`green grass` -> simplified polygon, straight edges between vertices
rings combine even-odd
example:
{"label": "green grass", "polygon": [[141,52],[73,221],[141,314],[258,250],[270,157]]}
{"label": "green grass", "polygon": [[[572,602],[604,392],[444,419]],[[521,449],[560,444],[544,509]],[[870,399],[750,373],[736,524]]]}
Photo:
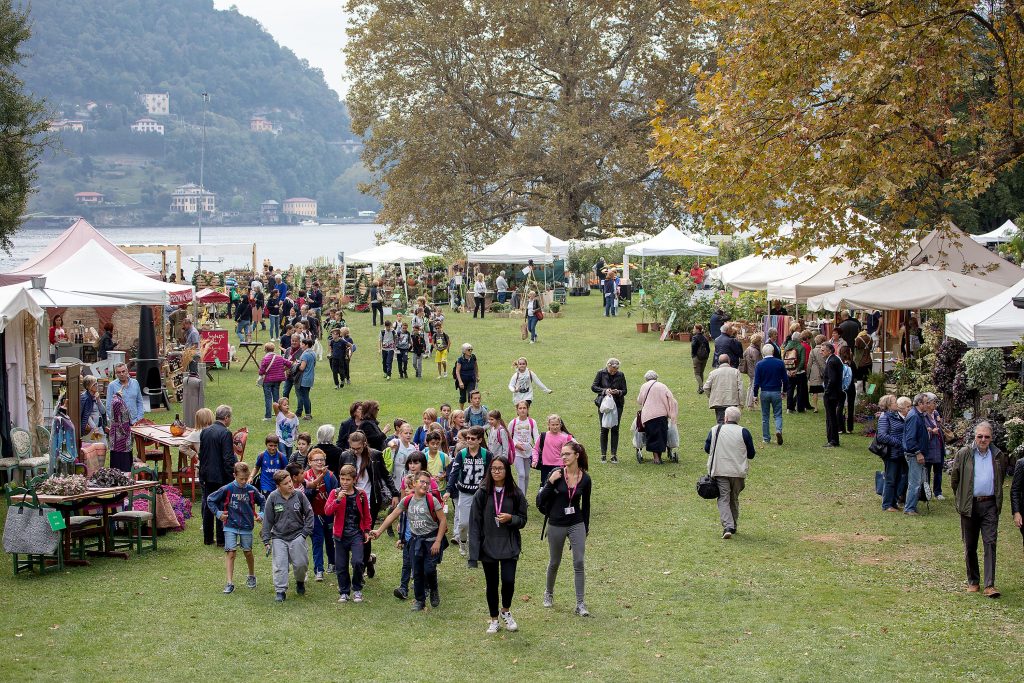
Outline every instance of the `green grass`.
{"label": "green grass", "polygon": [[[378,577],[368,582],[365,605],[337,605],[335,584],[312,584],[308,597],[273,604],[269,561],[258,555],[259,589],[222,596],[222,554],[202,545],[198,521],[190,521],[186,532],[162,537],[158,553],[71,569],[62,575],[12,577],[9,561],[1,566],[3,678],[101,680],[214,677],[349,678],[355,670],[372,680],[507,680],[563,680],[583,674],[596,680],[1015,680],[1024,654],[1024,581],[1020,536],[1010,520],[1008,500],[1003,513],[997,585],[1005,592],[999,602],[965,593],[958,519],[951,501],[932,503],[931,512],[915,519],[882,513],[872,485],[878,462],[861,436],[845,437],[843,449],[825,450],[823,415],[786,416],[786,445],[760,448],[742,498],[740,535],[722,542],[715,504],[697,497],[693,485],[704,467],[703,440],[714,419],[704,399],[695,394],[687,344],[657,341],[656,334],[636,334],[632,320],[600,318],[599,298],[571,299],[562,318],[542,321],[537,346],[519,341],[519,320],[450,316],[448,330],[455,345],[471,341],[480,360],[485,404],[512,413],[507,383],[513,360],[521,354],[555,393],[536,397],[534,417],[556,411],[596,457],[599,424],[588,386],[609,355],[621,358],[633,399],[646,369],[655,368],[681,401],[682,464],[638,466],[627,444],[620,449],[624,464],[603,466],[593,457],[594,507],[587,551],[587,602],[595,617],[584,621],[572,615],[571,564],[563,562],[553,610],[540,607],[547,554],[535,508],[525,532],[514,609],[521,632],[488,637],[482,571],[466,569],[453,549],[439,569],[443,602],[440,609],[417,615],[391,596],[401,566],[398,553],[380,543]],[[354,364],[354,386],[334,392],[324,363],[313,391],[315,424],[339,421],[355,398],[377,398],[385,420],[400,415],[415,422],[424,407],[458,399],[451,382],[433,379],[383,382],[367,314],[349,316],[359,348]],[[249,425],[255,444],[266,429],[253,367],[240,374],[236,366],[219,372],[207,391],[208,404],[231,403],[236,426]],[[759,441],[759,415],[745,413],[743,420]]]}

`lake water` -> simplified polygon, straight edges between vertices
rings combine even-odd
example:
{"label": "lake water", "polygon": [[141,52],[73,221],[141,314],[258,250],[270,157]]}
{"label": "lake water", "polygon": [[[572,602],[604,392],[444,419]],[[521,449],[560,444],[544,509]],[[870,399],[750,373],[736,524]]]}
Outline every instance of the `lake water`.
{"label": "lake water", "polygon": [[[255,243],[257,247],[257,263],[259,268],[266,257],[276,267],[286,267],[290,265],[306,265],[314,259],[325,256],[336,262],[338,251],[351,254],[376,245],[376,234],[385,229],[384,225],[363,223],[313,226],[292,225],[288,226],[203,226],[203,244]],[[116,244],[142,245],[146,244],[181,245],[198,243],[198,227],[143,227],[119,228],[99,228],[100,232]],[[56,229],[23,229],[13,237],[13,248],[10,254],[0,251],[0,272],[6,272],[16,267],[50,244],[64,230]],[[251,263],[251,253],[226,256],[223,262],[204,267],[209,270],[218,271]],[[136,260],[160,270],[160,254],[133,254]],[[184,258],[182,268],[189,277],[196,266]],[[173,269],[173,256],[169,268]]]}

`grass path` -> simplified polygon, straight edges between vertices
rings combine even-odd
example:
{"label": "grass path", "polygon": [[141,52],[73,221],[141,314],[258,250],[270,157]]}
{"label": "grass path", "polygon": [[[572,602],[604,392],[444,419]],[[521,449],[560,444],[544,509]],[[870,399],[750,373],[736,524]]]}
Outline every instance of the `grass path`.
{"label": "grass path", "polygon": [[[311,584],[308,596],[274,605],[269,560],[258,557],[259,589],[223,596],[223,554],[202,545],[198,520],[191,521],[186,532],[161,538],[160,552],[69,570],[64,576],[12,576],[9,560],[0,567],[2,676],[5,680],[124,680],[233,678],[415,680],[565,680],[583,675],[595,680],[1018,680],[1024,653],[1024,560],[1006,500],[1002,517],[997,584],[1006,596],[997,602],[965,593],[958,519],[950,498],[917,519],[881,513],[872,478],[879,464],[862,436],[846,437],[842,449],[825,450],[823,415],[786,416],[786,446],[760,446],[741,503],[740,535],[722,542],[715,504],[698,498],[693,487],[704,466],[703,441],[714,415],[694,389],[687,343],[658,342],[655,334],[636,334],[632,320],[601,318],[599,299],[571,299],[562,318],[542,321],[537,346],[521,342],[517,320],[449,316],[448,330],[455,346],[470,340],[480,360],[485,404],[511,417],[510,363],[521,354],[555,394],[536,396],[534,418],[557,411],[590,452],[595,489],[587,559],[587,603],[596,618],[585,620],[572,616],[571,563],[562,563],[553,610],[540,607],[547,556],[535,510],[525,531],[514,609],[521,632],[487,637],[482,571],[468,570],[452,550],[440,568],[442,606],[419,615],[391,596],[400,568],[400,555],[380,544],[377,577],[368,583],[366,604],[337,605],[336,584]],[[638,465],[624,442],[618,467],[597,463],[598,420],[589,383],[610,355],[621,358],[633,401],[647,369],[655,368],[681,401],[681,465]],[[450,380],[382,380],[368,314],[349,316],[357,343],[353,386],[334,392],[325,361],[313,391],[315,425],[339,422],[351,400],[373,398],[382,402],[382,421],[399,415],[417,423],[422,408],[458,398]],[[207,391],[208,404],[231,403],[236,426],[250,426],[253,459],[268,423],[262,423],[262,397],[251,368],[222,370]],[[743,422],[759,440],[759,414],[744,413]]]}

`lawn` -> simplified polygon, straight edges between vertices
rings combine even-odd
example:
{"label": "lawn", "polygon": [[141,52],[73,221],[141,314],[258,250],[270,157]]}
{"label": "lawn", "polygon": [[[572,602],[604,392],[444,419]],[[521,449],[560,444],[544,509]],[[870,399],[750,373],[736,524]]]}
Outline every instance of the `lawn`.
{"label": "lawn", "polygon": [[[190,521],[186,532],[161,538],[159,552],[69,570],[63,575],[12,577],[9,561],[0,568],[4,603],[0,641],[5,642],[4,679],[126,680],[267,677],[286,679],[454,680],[565,680],[583,675],[596,680],[1015,680],[1024,654],[1024,571],[1020,535],[1011,523],[1008,498],[1002,516],[997,584],[1005,594],[997,601],[965,593],[958,520],[951,496],[918,518],[882,513],[872,482],[879,463],[861,435],[845,437],[842,449],[824,450],[823,414],[786,415],[785,446],[760,446],[741,503],[740,534],[722,541],[715,504],[698,498],[693,485],[704,468],[703,440],[714,419],[692,378],[688,344],[658,341],[655,334],[637,334],[631,319],[601,317],[599,298],[571,298],[562,318],[540,322],[538,345],[521,342],[518,320],[450,316],[447,327],[455,346],[470,340],[480,360],[485,404],[513,415],[507,384],[513,360],[523,354],[554,394],[536,396],[534,418],[556,411],[590,451],[595,498],[587,554],[587,602],[594,619],[573,616],[571,561],[562,564],[552,610],[541,607],[547,553],[535,507],[526,530],[513,610],[521,631],[488,636],[482,570],[468,570],[454,548],[440,567],[441,608],[416,615],[391,595],[401,567],[400,555],[380,542],[377,578],[369,581],[364,605],[338,605],[335,583],[310,583],[308,596],[274,604],[269,561],[258,554],[259,589],[223,596],[223,554],[202,544],[198,520]],[[627,443],[620,450],[620,466],[598,463],[598,421],[589,384],[610,355],[621,358],[633,401],[647,369],[655,368],[680,399],[681,464],[637,464]],[[399,415],[417,423],[422,408],[458,399],[450,380],[382,380],[369,315],[352,313],[349,318],[359,348],[353,364],[354,385],[335,392],[325,362],[313,391],[314,425],[340,422],[351,400],[373,398],[382,402],[382,422]],[[208,404],[231,403],[235,426],[250,426],[250,459],[266,428],[254,368],[220,370],[207,390]],[[759,443],[759,414],[745,413],[743,419]]]}

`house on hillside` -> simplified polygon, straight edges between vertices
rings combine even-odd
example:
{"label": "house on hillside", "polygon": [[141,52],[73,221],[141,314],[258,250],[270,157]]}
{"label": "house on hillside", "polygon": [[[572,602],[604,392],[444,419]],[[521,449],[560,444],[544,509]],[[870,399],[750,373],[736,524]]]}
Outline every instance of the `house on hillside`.
{"label": "house on hillside", "polygon": [[85,131],[85,125],[84,121],[75,119],[60,119],[51,121],[48,125],[48,130],[51,132],[75,132],[80,133]]}
{"label": "house on hillside", "polygon": [[258,133],[274,133],[278,132],[274,128],[272,122],[265,117],[260,115],[253,115],[250,120],[250,131]]}
{"label": "house on hillside", "polygon": [[172,201],[169,211],[173,213],[197,214],[200,210],[207,214],[215,213],[215,194],[191,183],[178,187],[172,194]]}
{"label": "house on hillside", "polygon": [[169,115],[169,93],[144,93],[139,95],[140,100],[145,107],[149,115]]}
{"label": "house on hillside", "polygon": [[283,203],[283,214],[287,216],[299,216],[311,218],[315,218],[318,216],[317,207],[317,200],[303,197],[286,199]]}
{"label": "house on hillside", "polygon": [[99,204],[104,203],[105,195],[101,193],[92,191],[82,191],[84,192],[79,192],[74,195],[75,202],[79,204]]}
{"label": "house on hillside", "polygon": [[260,215],[262,224],[276,224],[280,222],[281,214],[281,207],[280,203],[273,199],[269,199],[262,202],[260,206]]}
{"label": "house on hillside", "polygon": [[165,129],[164,125],[150,118],[140,118],[133,124],[130,127],[133,132],[146,134],[153,133],[164,135]]}

